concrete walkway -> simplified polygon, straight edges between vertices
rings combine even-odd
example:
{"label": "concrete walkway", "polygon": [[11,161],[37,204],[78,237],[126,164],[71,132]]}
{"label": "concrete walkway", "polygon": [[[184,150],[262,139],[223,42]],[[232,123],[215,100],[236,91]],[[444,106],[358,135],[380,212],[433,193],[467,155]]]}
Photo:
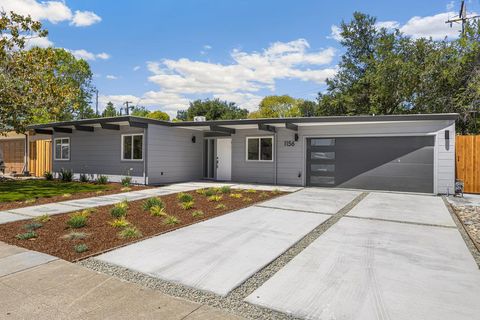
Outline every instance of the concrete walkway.
{"label": "concrete walkway", "polygon": [[204,305],[168,296],[158,292],[102,274],[93,271],[77,265],[43,254],[8,245],[0,242],[0,319],[70,319],[74,320],[87,319],[178,319],[195,320],[226,319],[232,320],[241,318]]}
{"label": "concrete walkway", "polygon": [[180,183],[149,189],[95,197],[74,200],[70,200],[59,202],[8,210],[4,211],[0,211],[0,224],[20,220],[24,220],[46,214],[52,215],[66,213],[95,207],[115,204],[125,200],[132,201],[144,199],[155,196],[161,196],[179,192],[185,192],[207,187],[220,186],[230,186],[237,189],[245,189],[268,190],[279,189],[277,190],[292,192],[301,189],[300,187],[262,185],[209,182],[190,182],[186,183]]}

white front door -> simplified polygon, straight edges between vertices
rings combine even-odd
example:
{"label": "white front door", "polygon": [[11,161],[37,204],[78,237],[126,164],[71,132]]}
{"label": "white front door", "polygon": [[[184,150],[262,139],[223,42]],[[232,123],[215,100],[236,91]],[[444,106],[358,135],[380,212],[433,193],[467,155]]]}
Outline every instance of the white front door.
{"label": "white front door", "polygon": [[224,139],[217,139],[217,180],[227,181],[231,180],[232,153],[231,146],[231,138]]}

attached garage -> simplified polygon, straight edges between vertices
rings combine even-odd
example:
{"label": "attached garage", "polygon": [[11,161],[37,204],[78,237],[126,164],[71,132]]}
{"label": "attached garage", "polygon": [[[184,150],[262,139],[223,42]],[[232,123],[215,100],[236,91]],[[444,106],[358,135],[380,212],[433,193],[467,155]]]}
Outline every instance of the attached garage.
{"label": "attached garage", "polygon": [[331,187],[414,192],[434,193],[434,151],[435,141],[434,136],[398,136],[394,137],[351,137],[307,138],[307,166],[306,178],[308,186]]}

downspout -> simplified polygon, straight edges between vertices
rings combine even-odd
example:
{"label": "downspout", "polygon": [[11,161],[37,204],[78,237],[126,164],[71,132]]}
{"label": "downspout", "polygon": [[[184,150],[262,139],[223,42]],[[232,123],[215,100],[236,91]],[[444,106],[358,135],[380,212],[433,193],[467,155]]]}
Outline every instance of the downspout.
{"label": "downspout", "polygon": [[275,155],[275,175],[274,184],[277,185],[278,165],[278,143],[277,139],[278,135],[276,130],[274,134],[275,148],[274,147]]}
{"label": "downspout", "polygon": [[148,167],[147,163],[148,159],[148,127],[146,128],[144,128],[144,138],[145,136],[144,143],[144,181],[144,185],[147,185],[148,183]]}

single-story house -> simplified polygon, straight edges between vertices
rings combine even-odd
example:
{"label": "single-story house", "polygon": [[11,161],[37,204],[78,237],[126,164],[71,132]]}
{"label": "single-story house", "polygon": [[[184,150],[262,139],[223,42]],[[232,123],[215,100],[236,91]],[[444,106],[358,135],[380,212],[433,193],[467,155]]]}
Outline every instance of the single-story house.
{"label": "single-story house", "polygon": [[76,177],[80,174],[107,175],[111,181],[117,181],[128,175],[137,183],[154,185],[203,179],[270,184],[364,189],[435,193],[450,193],[454,192],[455,172],[455,122],[458,114],[414,114],[406,115],[348,116],[295,118],[252,119],[205,121],[173,122],[126,116],[51,123],[31,126],[36,133],[52,135],[53,171],[70,170]]}

